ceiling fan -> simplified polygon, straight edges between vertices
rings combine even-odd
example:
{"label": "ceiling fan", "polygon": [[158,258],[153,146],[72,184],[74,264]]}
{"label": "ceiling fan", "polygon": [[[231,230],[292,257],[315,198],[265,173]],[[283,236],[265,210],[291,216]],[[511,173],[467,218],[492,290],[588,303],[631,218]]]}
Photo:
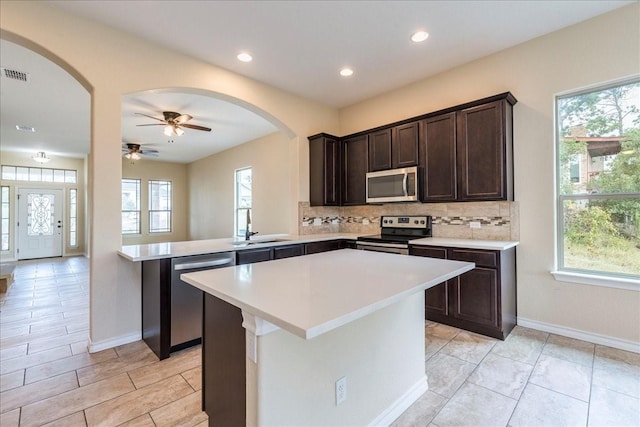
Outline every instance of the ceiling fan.
{"label": "ceiling fan", "polygon": [[122,148],[123,156],[128,159],[133,160],[139,160],[143,156],[158,157],[159,153],[158,150],[150,149],[141,149],[141,144],[129,143],[123,143]]}
{"label": "ceiling fan", "polygon": [[165,126],[164,130],[164,134],[168,136],[177,135],[182,135],[185,131],[181,128],[186,128],[210,132],[212,128],[185,123],[193,118],[193,117],[187,114],[181,114],[176,112],[164,111],[163,114],[164,118],[162,119],[141,113],[135,113],[135,114],[147,117],[163,123],[144,124],[140,124],[136,126]]}

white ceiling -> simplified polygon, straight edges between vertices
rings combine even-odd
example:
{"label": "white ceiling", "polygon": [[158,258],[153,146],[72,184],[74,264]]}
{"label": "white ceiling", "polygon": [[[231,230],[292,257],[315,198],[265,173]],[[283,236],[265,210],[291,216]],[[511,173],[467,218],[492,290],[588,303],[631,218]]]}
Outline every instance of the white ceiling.
{"label": "white ceiling", "polygon": [[[53,5],[104,23],[126,32],[333,107],[343,107],[606,12],[634,1],[542,1],[195,1],[127,1],[48,1]],[[28,72],[32,80],[26,84],[1,78],[0,138],[3,150],[31,152],[42,150],[53,155],[82,156],[89,151],[90,101],[88,93],[64,71],[38,55],[5,41],[1,41],[0,66]],[[273,126],[249,111],[226,102],[194,94],[163,93],[134,94],[123,99],[123,140],[160,150],[160,160],[187,162],[275,131]],[[180,141],[191,146],[188,150],[175,144],[168,144],[161,127],[135,127],[140,123],[152,122],[133,114],[139,112],[159,117],[167,110],[193,115],[192,123],[214,128],[212,133],[186,130]],[[422,44],[412,44],[408,37],[417,29],[427,30],[431,36]],[[249,51],[255,59],[250,63],[240,63],[235,56],[241,51]],[[339,77],[338,70],[345,65],[352,66],[356,73],[348,78]],[[34,135],[15,131],[16,124],[36,127]]]}

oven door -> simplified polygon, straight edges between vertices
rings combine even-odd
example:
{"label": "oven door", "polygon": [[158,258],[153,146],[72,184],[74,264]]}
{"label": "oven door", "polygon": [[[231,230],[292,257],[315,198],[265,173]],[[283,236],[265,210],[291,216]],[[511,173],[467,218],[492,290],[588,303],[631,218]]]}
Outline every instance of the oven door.
{"label": "oven door", "polygon": [[396,243],[374,242],[368,242],[356,241],[356,248],[360,250],[365,250],[379,252],[394,253],[399,254],[408,255],[408,245],[404,244]]}

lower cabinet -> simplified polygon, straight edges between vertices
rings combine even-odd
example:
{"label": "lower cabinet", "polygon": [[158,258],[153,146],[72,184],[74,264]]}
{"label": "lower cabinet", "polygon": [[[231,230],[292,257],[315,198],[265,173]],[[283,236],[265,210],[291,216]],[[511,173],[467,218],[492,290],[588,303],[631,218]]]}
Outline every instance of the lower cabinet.
{"label": "lower cabinet", "polygon": [[329,240],[327,241],[322,241],[270,247],[245,249],[236,251],[236,264],[240,265],[305,255],[347,248],[347,240]]}
{"label": "lower cabinet", "polygon": [[516,324],[516,287],[515,264],[515,248],[499,251],[422,246],[410,246],[410,255],[472,262],[476,263],[476,268],[455,278],[428,289],[425,294],[425,317],[430,320],[504,340]]}

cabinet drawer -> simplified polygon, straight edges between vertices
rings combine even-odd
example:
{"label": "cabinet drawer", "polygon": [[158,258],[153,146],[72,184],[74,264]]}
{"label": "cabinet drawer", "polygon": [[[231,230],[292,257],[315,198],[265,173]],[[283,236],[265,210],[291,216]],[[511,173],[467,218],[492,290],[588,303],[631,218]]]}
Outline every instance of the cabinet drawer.
{"label": "cabinet drawer", "polygon": [[448,258],[452,260],[457,260],[461,261],[474,262],[477,266],[481,266],[493,268],[498,268],[498,252],[496,251],[473,250],[465,249],[450,249]]}
{"label": "cabinet drawer", "polygon": [[272,259],[272,248],[260,248],[256,249],[237,251],[236,256],[236,261],[237,265],[249,264],[259,262],[268,261]]}
{"label": "cabinet drawer", "polygon": [[341,249],[342,247],[342,240],[333,240],[329,241],[324,241],[308,243],[306,245],[306,254],[311,254],[329,251]]}
{"label": "cabinet drawer", "polygon": [[304,255],[304,245],[298,244],[299,245],[277,246],[273,248],[274,255],[273,259],[279,259]]}
{"label": "cabinet drawer", "polygon": [[410,246],[409,251],[410,255],[435,258],[440,259],[447,259],[447,249],[445,248],[424,246]]}

